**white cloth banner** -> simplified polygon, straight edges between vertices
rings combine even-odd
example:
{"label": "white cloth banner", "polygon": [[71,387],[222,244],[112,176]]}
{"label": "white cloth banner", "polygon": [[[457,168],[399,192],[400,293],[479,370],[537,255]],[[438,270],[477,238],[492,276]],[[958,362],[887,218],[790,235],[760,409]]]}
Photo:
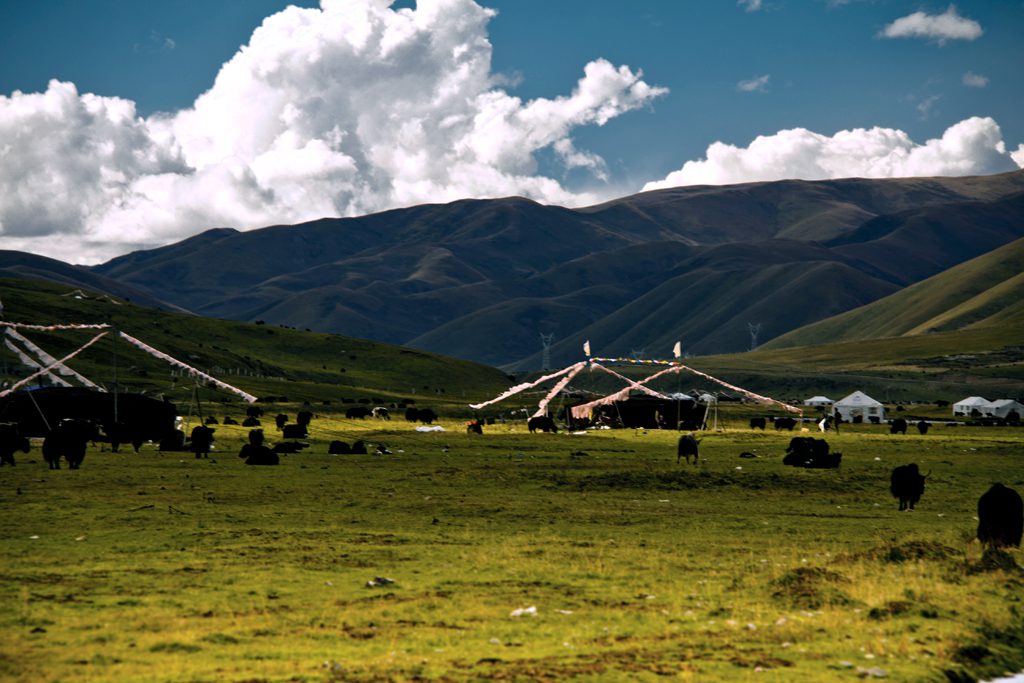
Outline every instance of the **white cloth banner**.
{"label": "white cloth banner", "polygon": [[542,377],[534,381],[516,385],[507,390],[497,397],[488,401],[476,404],[470,404],[470,408],[477,410],[492,404],[499,402],[523,391],[534,387],[545,382],[562,376],[572,371],[573,369],[585,367],[586,363],[582,361],[559,371]]}
{"label": "white cloth banner", "polygon": [[[48,364],[56,363],[55,367],[59,375],[67,377],[72,377],[83,385],[87,387],[96,389],[102,392],[106,391],[79,373],[63,364],[57,363],[56,359],[12,328],[8,327],[5,334],[22,343],[27,350],[35,354],[43,363]],[[68,383],[61,381],[66,386],[70,386]]]}
{"label": "white cloth banner", "polygon": [[584,369],[584,365],[579,365],[579,367],[575,367],[572,371],[565,375],[540,402],[538,409],[532,417],[539,417],[546,414],[548,404],[578,373]]}
{"label": "white cloth banner", "polygon": [[0,321],[0,326],[5,326],[10,328],[36,330],[39,331],[75,330],[90,329],[108,329],[112,326],[108,324],[65,324],[51,325],[47,326]]}
{"label": "white cloth banner", "polygon": [[221,388],[234,393],[250,403],[257,401],[257,397],[213,377],[156,349],[133,337],[123,332],[119,332],[119,336],[135,346],[155,357],[184,370],[194,377],[199,377]]}
{"label": "white cloth banner", "polygon": [[[5,346],[18,356],[19,360],[25,365],[34,370],[40,370],[44,368],[43,366],[24,351],[16,346],[10,339],[4,339]],[[71,384],[63,379],[50,373],[43,374],[52,382],[57,385],[70,388]]]}
{"label": "white cloth banner", "polygon": [[93,344],[98,341],[108,333],[106,332],[101,332],[83,346],[51,365],[50,367],[44,368],[16,383],[6,390],[0,392],[0,397],[6,396],[32,381],[38,377],[51,371],[56,365],[65,363]]}
{"label": "white cloth banner", "polygon": [[696,370],[687,366],[680,364],[679,366],[680,370],[686,370],[692,373],[707,379],[759,401],[775,404],[788,412],[803,415],[803,410],[772,398],[760,395],[737,386],[728,383],[702,372]]}
{"label": "white cloth banner", "polygon": [[[607,405],[628,398],[629,393],[634,387],[628,386],[619,391],[609,395],[582,405],[573,407],[571,411],[574,418],[579,419],[587,418],[594,407],[602,405]],[[662,370],[636,384],[640,386],[654,380],[662,375],[678,371],[675,367]],[[671,400],[670,397],[659,394],[657,396]]]}

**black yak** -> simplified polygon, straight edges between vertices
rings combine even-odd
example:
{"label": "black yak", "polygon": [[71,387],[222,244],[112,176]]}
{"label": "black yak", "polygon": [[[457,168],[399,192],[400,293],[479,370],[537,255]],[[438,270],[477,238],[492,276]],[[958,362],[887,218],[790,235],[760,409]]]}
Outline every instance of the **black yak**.
{"label": "black yak", "polygon": [[797,423],[795,418],[787,417],[781,417],[773,420],[775,428],[778,431],[784,430],[792,431]]}
{"label": "black yak", "polygon": [[345,454],[349,454],[352,452],[348,443],[340,440],[335,440],[330,442],[329,446],[328,453],[332,455]]}
{"label": "black yak", "polygon": [[751,429],[759,429],[765,431],[767,422],[765,417],[754,417],[750,419],[749,425]]}
{"label": "black yak", "polygon": [[698,465],[698,447],[701,439],[696,439],[693,434],[687,434],[680,437],[677,446],[677,464],[679,464],[684,457],[689,465],[692,456],[692,465]]}
{"label": "black yak", "polygon": [[79,469],[84,459],[88,442],[98,437],[98,430],[91,421],[79,419],[63,419],[50,434],[45,437],[42,447],[43,456],[50,469],[60,469],[59,461],[62,456],[67,460],[70,469]]}
{"label": "black yak", "polygon": [[429,408],[420,408],[418,412],[418,420],[425,424],[431,424],[439,418],[435,411]]}
{"label": "black yak", "polygon": [[263,408],[259,406],[255,406],[249,405],[246,410],[246,416],[254,418],[258,418],[263,416],[264,412]]}
{"label": "black yak", "polygon": [[238,425],[238,421],[233,418],[229,416],[225,416],[222,421],[222,424],[227,425]]}
{"label": "black yak", "polygon": [[242,425],[244,427],[248,427],[252,428],[261,426],[261,421],[257,417],[249,416],[243,420]]}
{"label": "black yak", "polygon": [[916,423],[916,427],[921,435],[925,435],[928,433],[931,423],[926,421],[922,420]]}
{"label": "black yak", "polygon": [[912,463],[894,468],[891,474],[890,491],[893,496],[899,500],[899,511],[912,511],[923,494],[926,476],[920,474],[917,463]]}
{"label": "black yak", "polygon": [[839,467],[841,460],[842,454],[837,452],[830,452],[829,445],[825,439],[816,439],[812,437],[793,437],[787,449],[782,464],[797,467],[826,469]]}
{"label": "black yak", "polygon": [[372,416],[377,419],[385,420],[386,421],[390,421],[390,413],[388,408],[381,406],[377,406],[372,409]]}
{"label": "black yak", "polygon": [[483,435],[482,425],[483,427],[483,421],[479,419],[474,420],[466,422],[466,428],[467,434],[474,434]]}
{"label": "black yak", "polygon": [[558,431],[554,421],[550,416],[543,415],[529,418],[527,426],[530,433],[534,433],[537,431],[556,433]]}
{"label": "black yak", "polygon": [[372,413],[371,409],[364,406],[356,406],[346,410],[346,419],[364,419],[370,417]]}
{"label": "black yak", "polygon": [[275,424],[278,431],[282,430],[288,422],[289,418],[287,414],[277,414],[275,417]]}
{"label": "black yak", "polygon": [[357,440],[352,444],[351,449],[351,454],[367,454],[367,450],[365,444],[362,440]]}
{"label": "black yak", "polygon": [[309,411],[304,410],[297,413],[296,424],[308,426],[310,424],[313,417],[313,413]]}
{"label": "black yak", "polygon": [[979,523],[976,536],[980,542],[991,547],[1015,546],[1020,548],[1024,526],[1024,504],[1021,497],[1016,491],[997,482],[978,500],[978,513]]}
{"label": "black yak", "polygon": [[283,439],[295,439],[306,438],[308,435],[308,431],[306,425],[302,424],[285,424],[283,430]]}
{"label": "black yak", "polygon": [[240,451],[239,457],[245,459],[245,464],[250,465],[279,465],[279,458],[277,454],[269,448],[264,445],[264,434],[262,429],[252,429],[249,434],[249,443],[244,445]]}
{"label": "black yak", "polygon": [[192,429],[190,444],[190,449],[195,455],[196,459],[208,457],[214,439],[213,435],[215,430],[206,426],[198,426]]}
{"label": "black yak", "polygon": [[907,421],[903,418],[896,418],[890,422],[890,434],[897,434],[897,433],[905,435],[908,427]]}
{"label": "black yak", "polygon": [[0,466],[7,464],[15,467],[14,453],[19,450],[25,453],[30,452],[31,445],[29,439],[21,435],[17,424],[8,423],[6,424],[0,424]]}

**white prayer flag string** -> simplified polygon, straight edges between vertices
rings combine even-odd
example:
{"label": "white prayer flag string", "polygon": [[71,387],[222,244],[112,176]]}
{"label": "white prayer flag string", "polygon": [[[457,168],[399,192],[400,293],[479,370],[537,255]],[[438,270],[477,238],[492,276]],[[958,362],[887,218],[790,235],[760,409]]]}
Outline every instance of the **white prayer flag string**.
{"label": "white prayer flag string", "polygon": [[488,401],[476,404],[470,404],[470,408],[476,410],[501,401],[506,399],[527,389],[532,388],[547,381],[564,375],[572,371],[576,368],[582,368],[587,364],[582,361],[559,371],[542,377],[533,381],[516,385],[507,390],[497,397]]}
{"label": "white prayer flag string", "polygon": [[707,379],[759,401],[775,404],[788,412],[803,415],[803,410],[772,398],[760,395],[750,391],[723,381],[712,376],[684,365],[680,364],[678,369],[685,370]]}
{"label": "white prayer flag string", "polygon": [[118,334],[131,344],[155,357],[184,370],[193,376],[201,378],[221,388],[234,393],[250,403],[257,401],[257,397],[211,376],[171,356],[152,347],[122,331]]}
{"label": "white prayer flag string", "polygon": [[578,373],[584,369],[584,365],[580,364],[570,372],[564,376],[540,402],[538,409],[532,417],[539,417],[546,414],[547,407],[550,402]]}
{"label": "white prayer flag string", "polygon": [[0,321],[0,326],[5,326],[11,328],[44,331],[73,330],[96,329],[108,329],[112,326],[108,324],[74,324],[38,325]]}
{"label": "white prayer flag string", "polygon": [[[619,391],[609,395],[582,405],[572,407],[571,412],[574,418],[581,419],[588,417],[592,409],[597,406],[606,405],[628,398],[629,393],[634,387],[628,386]],[[668,373],[677,372],[677,368],[667,368],[635,384],[640,385],[648,383],[661,376]],[[657,395],[663,398],[671,400],[669,397],[659,394]],[[602,369],[608,370],[602,366]],[[641,387],[643,390],[647,387]]]}
{"label": "white prayer flag string", "polygon": [[[43,369],[43,366],[24,351],[15,345],[11,339],[4,339],[4,343],[7,348],[17,355],[22,364],[27,366],[33,370],[38,370]],[[44,374],[50,381],[57,385],[64,387],[71,387],[70,383],[59,377],[50,373]]]}
{"label": "white prayer flag string", "polygon": [[[50,364],[56,362],[55,358],[49,354],[9,326],[6,330],[6,334],[24,345],[27,350],[35,354],[44,363]],[[72,377],[87,387],[96,389],[102,392],[106,390],[100,387],[71,368],[59,363],[55,366],[58,374],[68,377]],[[62,380],[60,380],[66,386],[71,386]]]}
{"label": "white prayer flag string", "polygon": [[84,345],[48,367],[36,372],[15,384],[6,390],[0,392],[0,397],[5,396],[15,391],[38,377],[51,371],[56,365],[65,363],[93,344],[98,341],[108,333],[106,332],[101,332]]}

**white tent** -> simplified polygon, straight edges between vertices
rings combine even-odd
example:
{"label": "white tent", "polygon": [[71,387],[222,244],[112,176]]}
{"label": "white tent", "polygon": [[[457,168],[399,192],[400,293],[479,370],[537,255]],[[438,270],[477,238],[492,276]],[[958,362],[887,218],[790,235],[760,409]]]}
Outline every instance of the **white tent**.
{"label": "white tent", "polygon": [[804,406],[824,408],[830,407],[836,402],[824,396],[819,395],[808,399],[803,402]]}
{"label": "white tent", "polygon": [[964,399],[958,402],[953,405],[953,412],[954,416],[967,417],[972,416],[975,410],[979,416],[992,416],[993,412],[993,404],[989,401],[979,396],[973,396]]}
{"label": "white tent", "polygon": [[859,417],[865,421],[873,421],[871,417],[881,422],[885,417],[884,405],[860,391],[856,391],[836,402],[832,405],[832,415],[840,414],[843,421],[850,422]]}
{"label": "white tent", "polygon": [[1024,417],[1024,405],[1012,399],[999,399],[991,402],[992,410],[992,414],[996,417],[1001,418],[1005,418],[1009,413],[1013,412],[1017,413],[1018,418]]}

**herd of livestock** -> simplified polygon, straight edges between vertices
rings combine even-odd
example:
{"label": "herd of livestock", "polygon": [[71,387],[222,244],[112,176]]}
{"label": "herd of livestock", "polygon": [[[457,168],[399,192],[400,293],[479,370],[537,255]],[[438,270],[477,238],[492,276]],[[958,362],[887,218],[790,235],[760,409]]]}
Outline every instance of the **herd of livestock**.
{"label": "herd of livestock", "polygon": [[[0,465],[15,465],[15,452],[30,452],[30,437],[43,437],[42,454],[50,469],[59,469],[62,457],[71,469],[80,468],[90,442],[105,441],[115,453],[121,444],[131,443],[137,453],[143,442],[155,441],[162,451],[189,451],[197,458],[207,458],[213,446],[215,417],[205,418],[186,438],[173,404],[138,395],[81,394],[85,390],[47,389],[20,395],[0,405]],[[274,425],[284,439],[270,448],[262,429],[263,407],[250,406],[241,425],[250,428],[248,440],[238,455],[249,465],[278,465],[280,454],[297,452],[308,446],[309,426],[314,415],[306,409],[297,413],[295,424],[283,413],[273,417]],[[1017,491],[996,483],[978,500],[978,539],[989,546],[1020,546],[1024,524],[1024,505]],[[797,435],[791,439],[783,459],[783,465],[813,469],[839,468],[843,454],[831,451],[826,439]],[[912,511],[924,492],[925,478],[915,463],[895,467],[890,476],[890,492],[899,502],[899,511]],[[677,447],[677,463],[698,464],[700,440],[691,433],[680,436]],[[346,413],[347,419],[392,419],[387,407],[351,407]],[[329,454],[367,454],[368,450],[365,442],[331,441]],[[430,424],[438,418],[431,408],[404,407],[406,421]],[[535,416],[528,420],[529,432],[557,432],[557,426],[550,416]],[[793,430],[798,422],[793,418],[771,418],[776,430]],[[906,433],[909,423],[899,417],[890,423],[891,434]],[[467,432],[482,434],[485,420],[476,419],[466,423]],[[824,418],[818,425],[822,432],[839,429],[839,424]],[[765,430],[768,420],[759,417],[750,419],[750,428]],[[930,425],[925,420],[915,423],[920,434],[926,434]],[[377,445],[372,452],[379,454],[390,453],[384,445]],[[224,424],[239,424],[232,418],[224,417]],[[744,452],[740,457],[757,457]]]}

